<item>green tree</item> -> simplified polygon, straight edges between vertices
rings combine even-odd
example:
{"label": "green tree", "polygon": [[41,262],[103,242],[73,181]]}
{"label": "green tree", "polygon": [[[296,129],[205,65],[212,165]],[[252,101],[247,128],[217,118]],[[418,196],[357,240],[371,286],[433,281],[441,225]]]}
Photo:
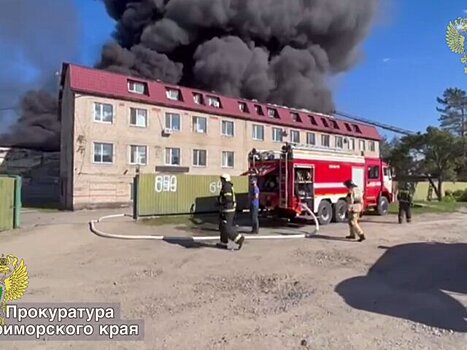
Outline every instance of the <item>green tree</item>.
{"label": "green tree", "polygon": [[437,179],[436,191],[438,200],[442,200],[442,186],[444,181],[451,180],[455,180],[457,175],[456,171],[462,159],[462,146],[460,138],[447,131],[432,127],[428,127],[425,134],[412,135],[403,137],[400,142],[392,151],[389,162],[396,169],[396,176],[412,175],[421,176],[428,175]]}
{"label": "green tree", "polygon": [[437,97],[437,101],[442,107],[437,107],[437,111],[441,113],[439,120],[441,129],[449,131],[461,137],[465,136],[467,131],[467,94],[464,90],[456,88],[449,88],[444,91],[442,98]]}

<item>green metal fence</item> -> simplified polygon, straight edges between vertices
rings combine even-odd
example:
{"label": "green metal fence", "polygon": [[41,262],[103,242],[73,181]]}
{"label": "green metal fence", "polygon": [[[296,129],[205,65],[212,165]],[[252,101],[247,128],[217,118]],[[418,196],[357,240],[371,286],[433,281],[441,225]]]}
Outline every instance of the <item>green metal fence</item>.
{"label": "green metal fence", "polygon": [[[218,211],[217,203],[217,199],[221,186],[219,176],[213,176],[158,174],[139,174],[134,179],[134,210],[133,214],[135,218],[163,215],[179,214],[208,213]],[[237,210],[246,209],[248,202],[248,177],[242,176],[232,177],[237,199]]]}
{"label": "green metal fence", "polygon": [[0,231],[9,230],[20,227],[21,199],[21,177],[17,176],[0,175]]}

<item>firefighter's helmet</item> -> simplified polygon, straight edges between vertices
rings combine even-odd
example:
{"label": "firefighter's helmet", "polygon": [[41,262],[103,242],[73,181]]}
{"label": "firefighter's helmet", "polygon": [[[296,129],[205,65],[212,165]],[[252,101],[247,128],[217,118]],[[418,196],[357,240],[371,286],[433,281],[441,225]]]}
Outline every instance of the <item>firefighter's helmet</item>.
{"label": "firefighter's helmet", "polygon": [[358,187],[352,180],[348,180],[344,182],[344,184],[347,188],[351,188]]}
{"label": "firefighter's helmet", "polygon": [[231,180],[231,176],[228,174],[222,174],[221,177],[222,180],[223,178],[226,182],[230,182]]}

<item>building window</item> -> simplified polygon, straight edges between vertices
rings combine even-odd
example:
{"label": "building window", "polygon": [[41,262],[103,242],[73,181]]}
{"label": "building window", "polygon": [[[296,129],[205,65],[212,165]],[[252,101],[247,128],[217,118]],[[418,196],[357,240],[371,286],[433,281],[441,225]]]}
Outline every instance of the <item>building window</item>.
{"label": "building window", "polygon": [[166,148],[165,151],[165,164],[168,165],[178,166],[181,165],[180,152],[180,148]]}
{"label": "building window", "polygon": [[321,137],[321,145],[325,147],[330,147],[330,135],[324,134],[322,134]]}
{"label": "building window", "polygon": [[181,124],[180,115],[175,113],[166,113],[165,123],[165,127],[173,131],[180,131],[181,129]]}
{"label": "building window", "polygon": [[147,163],[147,148],[146,146],[134,145],[130,145],[130,164],[135,165],[146,165]]}
{"label": "building window", "polygon": [[109,104],[101,103],[94,103],[94,120],[95,122],[108,123],[112,123],[113,121],[113,105]]}
{"label": "building window", "polygon": [[349,150],[355,150],[355,140],[354,138],[350,138],[348,141],[348,146]]}
{"label": "building window", "polygon": [[133,126],[143,127],[147,127],[147,110],[143,109],[135,108],[130,108],[130,125]]}
{"label": "building window", "polygon": [[221,131],[222,135],[232,137],[234,136],[234,122],[230,121],[227,121],[223,120],[221,126],[222,130]]}
{"label": "building window", "polygon": [[255,109],[257,114],[263,116],[264,114],[262,107],[259,105],[255,105]]}
{"label": "building window", "polygon": [[221,108],[221,103],[219,97],[209,96],[208,97],[208,105],[215,108]]}
{"label": "building window", "polygon": [[339,136],[335,136],[335,147],[338,148],[342,149],[343,147],[343,137]]}
{"label": "building window", "polygon": [[290,142],[292,143],[299,144],[300,142],[300,132],[296,130],[290,130]]}
{"label": "building window", "polygon": [[349,124],[347,123],[345,123],[345,128],[346,126],[347,131],[352,132],[352,130]]}
{"label": "building window", "polygon": [[326,118],[321,118],[321,120],[323,124],[326,128],[329,128],[329,126],[328,122]]}
{"label": "building window", "polygon": [[302,121],[299,114],[294,112],[291,112],[291,116],[294,123],[295,122],[301,123]]}
{"label": "building window", "polygon": [[223,151],[222,154],[222,167],[225,168],[233,168],[234,166],[234,152],[228,151]]}
{"label": "building window", "polygon": [[379,166],[373,166],[368,168],[368,179],[374,179],[372,180],[379,179],[380,175],[379,170]]}
{"label": "building window", "polygon": [[317,123],[315,117],[310,115],[309,117],[310,119],[311,124],[317,126]]}
{"label": "building window", "polygon": [[193,93],[193,99],[196,104],[198,104],[203,105],[204,103],[203,95],[200,93]]}
{"label": "building window", "polygon": [[166,88],[166,95],[168,99],[178,101],[182,101],[182,95],[180,90],[171,88]]}
{"label": "building window", "polygon": [[357,133],[361,134],[361,131],[358,125],[353,124],[354,131]]}
{"label": "building window", "polygon": [[283,142],[283,130],[280,128],[272,128],[272,138],[274,142]]}
{"label": "building window", "polygon": [[128,91],[133,93],[142,94],[146,94],[147,88],[147,84],[145,83],[134,81],[129,80],[128,83]]}
{"label": "building window", "polygon": [[374,141],[369,141],[369,149],[371,152],[375,152],[376,150],[376,146]]}
{"label": "building window", "polygon": [[200,167],[206,167],[207,165],[207,152],[206,150],[202,150],[194,149],[193,152],[193,166]]}
{"label": "building window", "polygon": [[316,143],[316,137],[315,133],[311,133],[309,132],[307,133],[307,137],[306,139],[307,145],[315,145]]}
{"label": "building window", "polygon": [[337,130],[338,130],[340,129],[338,124],[337,121],[331,119],[330,121],[332,125],[333,128]]}
{"label": "building window", "polygon": [[114,163],[113,162],[113,144],[109,143],[94,143],[94,154],[93,158],[95,163],[110,164]]}
{"label": "building window", "polygon": [[277,119],[279,118],[278,115],[278,114],[277,110],[272,108],[269,108],[267,109],[269,117]]}
{"label": "building window", "polygon": [[258,140],[263,141],[264,139],[264,127],[265,126],[253,124],[252,129],[253,134],[252,136],[254,140]]}
{"label": "building window", "polygon": [[245,113],[249,113],[248,107],[246,103],[242,102],[238,102],[239,109],[240,111]]}
{"label": "building window", "polygon": [[361,151],[365,151],[366,149],[366,144],[365,140],[360,140],[359,143],[359,148]]}
{"label": "building window", "polygon": [[193,119],[193,131],[197,133],[207,133],[207,119],[204,117],[200,117],[194,116]]}

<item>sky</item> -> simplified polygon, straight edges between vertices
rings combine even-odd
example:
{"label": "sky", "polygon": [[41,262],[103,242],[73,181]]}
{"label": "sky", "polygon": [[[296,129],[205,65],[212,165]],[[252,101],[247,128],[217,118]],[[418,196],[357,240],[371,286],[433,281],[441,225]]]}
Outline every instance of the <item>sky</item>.
{"label": "sky", "polygon": [[[433,1],[411,0],[381,0],[382,5],[372,31],[363,45],[363,55],[358,65],[353,70],[330,79],[335,95],[337,110],[414,131],[424,131],[428,125],[438,125],[438,117],[436,97],[441,96],[445,88],[454,87],[467,89],[467,76],[463,71],[460,56],[450,52],[445,40],[446,29],[449,22],[459,17],[467,17],[467,4],[465,0]],[[77,54],[67,59],[80,64],[92,66],[98,59],[101,46],[111,37],[115,23],[106,13],[103,3],[99,0],[72,0],[77,12],[79,39]],[[389,137],[393,135],[380,130]],[[22,72],[29,72],[26,66]]]}

